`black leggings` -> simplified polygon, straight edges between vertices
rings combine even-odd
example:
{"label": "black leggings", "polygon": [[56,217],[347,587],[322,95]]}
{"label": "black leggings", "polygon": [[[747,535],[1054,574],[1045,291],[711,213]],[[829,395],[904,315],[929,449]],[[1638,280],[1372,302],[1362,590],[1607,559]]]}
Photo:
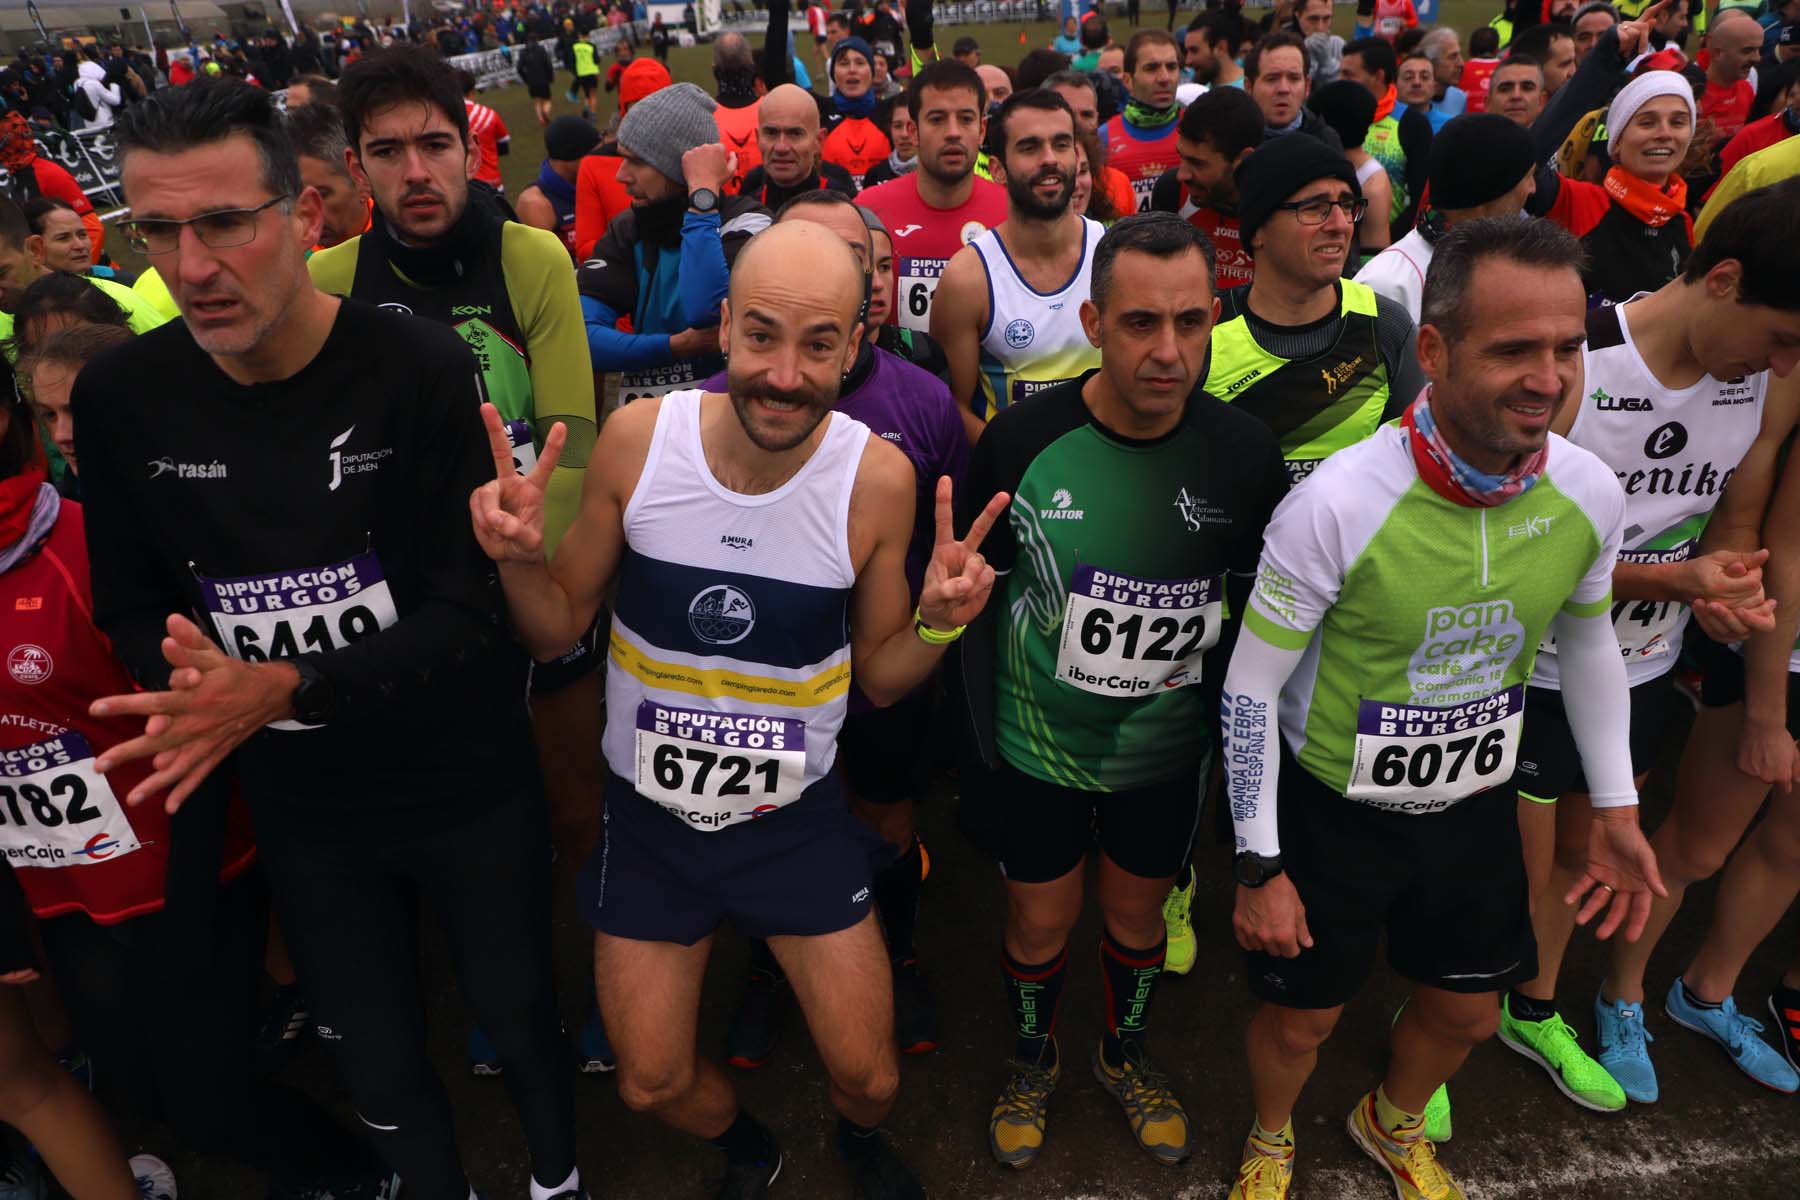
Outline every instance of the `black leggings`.
{"label": "black leggings", "polygon": [[255,813],[261,854],[272,883],[282,927],[321,1038],[331,1049],[341,1081],[388,1163],[418,1200],[466,1200],[470,1190],[459,1158],[447,1095],[427,1056],[424,1002],[418,970],[420,908],[428,908],[443,927],[461,992],[496,1049],[530,1150],[534,1177],[555,1184],[575,1169],[572,1063],[555,1005],[550,956],[550,843],[544,805],[535,794],[501,800],[469,817],[422,811],[404,824],[383,818],[380,829],[319,825],[264,811]]}
{"label": "black leggings", "polygon": [[172,926],[164,913],[146,915],[112,926],[100,926],[81,914],[43,921],[42,937],[59,988],[101,1079],[118,1078],[138,1108],[169,1121],[182,1144],[195,1151],[232,1158],[294,1186],[329,1186],[377,1174],[381,1163],[368,1147],[303,1094],[261,1078],[256,1072],[255,1044],[262,963],[268,928],[267,890],[254,870],[220,887],[213,907],[210,953],[171,945]]}

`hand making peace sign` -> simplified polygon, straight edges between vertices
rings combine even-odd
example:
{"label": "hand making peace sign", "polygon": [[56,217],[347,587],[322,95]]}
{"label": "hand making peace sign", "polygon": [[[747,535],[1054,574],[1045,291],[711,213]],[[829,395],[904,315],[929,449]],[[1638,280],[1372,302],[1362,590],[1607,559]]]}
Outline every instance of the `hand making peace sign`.
{"label": "hand making peace sign", "polygon": [[921,619],[932,628],[947,630],[965,625],[982,611],[994,586],[995,571],[978,552],[981,542],[1011,501],[1007,492],[996,493],[973,522],[966,539],[955,540],[952,519],[952,481],[946,476],[939,478],[935,494],[936,539],[931,559],[927,566],[918,607]]}
{"label": "hand making peace sign", "polygon": [[559,458],[567,433],[563,423],[557,422],[546,437],[541,454],[530,473],[521,476],[514,461],[513,449],[495,405],[483,402],[481,411],[495,465],[496,479],[473,490],[470,503],[474,533],[483,551],[496,562],[541,562],[543,558],[544,497],[552,473]]}

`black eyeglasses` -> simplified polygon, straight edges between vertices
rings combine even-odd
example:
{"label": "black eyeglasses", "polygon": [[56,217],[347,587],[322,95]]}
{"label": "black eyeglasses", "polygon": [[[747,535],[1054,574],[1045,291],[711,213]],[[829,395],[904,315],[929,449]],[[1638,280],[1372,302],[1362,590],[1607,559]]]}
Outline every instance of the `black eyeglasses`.
{"label": "black eyeglasses", "polygon": [[179,247],[182,227],[191,226],[201,243],[211,248],[222,249],[244,245],[255,239],[258,213],[291,199],[291,195],[283,194],[274,197],[255,207],[213,211],[183,220],[151,219],[131,219],[122,223],[122,229],[132,249],[147,255],[160,255],[173,252]]}
{"label": "black eyeglasses", "polygon": [[1352,224],[1358,223],[1365,215],[1368,205],[1367,200],[1347,198],[1340,200],[1331,200],[1319,196],[1298,202],[1278,204],[1277,209],[1293,211],[1300,224],[1312,226],[1322,225],[1327,221],[1333,209],[1340,210]]}

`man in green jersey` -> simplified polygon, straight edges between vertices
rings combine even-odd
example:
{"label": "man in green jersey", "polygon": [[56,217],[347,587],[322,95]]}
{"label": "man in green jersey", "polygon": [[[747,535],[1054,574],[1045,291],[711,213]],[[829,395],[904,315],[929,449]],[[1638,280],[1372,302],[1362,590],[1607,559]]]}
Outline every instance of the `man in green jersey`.
{"label": "man in green jersey", "polygon": [[1366,210],[1349,161],[1311,137],[1279,137],[1253,151],[1237,171],[1241,244],[1255,260],[1253,281],[1223,294],[1221,320],[1214,333],[1207,391],[1262,418],[1279,437],[1293,480],[1301,479],[1333,452],[1361,441],[1410,402],[1424,384],[1412,347],[1414,326],[1404,307],[1343,276],[1355,226]]}
{"label": "man in green jersey", "polygon": [[1192,844],[1208,762],[1229,577],[1241,613],[1265,523],[1287,484],[1278,445],[1263,424],[1196,389],[1216,311],[1210,246],[1199,231],[1173,213],[1128,216],[1099,239],[1080,321],[1101,365],[999,412],[976,446],[964,494],[1011,492],[1008,520],[993,528],[985,550],[1006,595],[970,633],[960,665],[969,739],[978,759],[963,771],[963,823],[1002,866],[1010,905],[1001,961],[1016,1032],[1005,1085],[990,1121],[990,1147],[1000,1163],[1023,1168],[1042,1148],[1048,1099],[1063,1069],[1053,1029],[1067,971],[1067,938],[1081,912],[1086,859],[1098,842],[1105,1022],[1092,1066],[1102,1085],[1122,1103],[1138,1144],[1164,1164],[1181,1162],[1190,1151],[1187,1115],[1144,1051],[1148,1008],[1166,955],[1161,902]]}
{"label": "man in green jersey", "polygon": [[1586,871],[1565,896],[1584,923],[1605,910],[1598,934],[1640,933],[1661,880],[1638,818],[1628,746],[1627,685],[1609,610],[1613,567],[1624,533],[1625,497],[1612,471],[1593,454],[1549,433],[1552,418],[1580,387],[1585,306],[1577,242],[1547,221],[1482,219],[1454,226],[1437,245],[1423,298],[1418,355],[1432,384],[1395,423],[1330,458],[1283,503],[1268,527],[1256,585],[1224,684],[1221,742],[1237,846],[1235,930],[1259,1006],[1247,1035],[1256,1116],[1231,1199],[1285,1197],[1293,1171],[1292,1108],[1345,1004],[1363,985],[1385,932],[1390,964],[1415,986],[1394,1028],[1387,1076],[1349,1115],[1350,1135],[1390,1175],[1400,1200],[1461,1200],[1424,1130],[1426,1101],[1499,1024],[1498,993],[1536,972],[1535,952],[1512,782],[1528,680],[1538,646],[1553,624],[1567,679],[1564,697],[1585,771],[1612,806],[1595,808]]}
{"label": "man in green jersey", "polygon": [[[452,326],[470,346],[481,369],[481,390],[500,412],[522,471],[531,469],[551,425],[560,421],[570,430],[545,498],[547,538],[552,551],[577,510],[595,431],[593,379],[580,303],[567,252],[555,234],[506,219],[494,194],[470,183],[465,167],[471,148],[459,78],[439,56],[417,47],[397,47],[364,57],[345,71],[338,92],[350,147],[350,168],[376,200],[370,231],[313,255],[307,263],[316,287]],[[602,695],[594,630],[562,657],[533,667],[533,726],[567,884],[597,835],[601,768],[595,736],[602,723]],[[598,1043],[598,1024],[589,1022],[582,1059],[592,1069],[610,1069],[610,1053]],[[471,1046],[476,1071],[488,1074],[488,1046]]]}

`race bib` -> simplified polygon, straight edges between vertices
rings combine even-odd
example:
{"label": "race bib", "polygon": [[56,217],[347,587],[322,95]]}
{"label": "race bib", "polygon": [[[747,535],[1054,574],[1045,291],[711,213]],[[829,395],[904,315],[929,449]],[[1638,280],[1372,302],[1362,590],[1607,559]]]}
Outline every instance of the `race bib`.
{"label": "race bib", "polygon": [[[219,579],[199,576],[204,603],[226,652],[241,661],[256,662],[296,657],[304,653],[329,652],[396,624],[398,615],[377,555],[370,551],[336,564],[298,571]],[[268,728],[291,730],[311,728],[296,720],[273,721]]]}
{"label": "race bib", "polygon": [[636,400],[660,397],[674,391],[697,386],[701,378],[695,371],[692,363],[677,362],[670,364],[638,370],[621,371],[619,378],[618,401],[621,405]]}
{"label": "race bib", "polygon": [[108,862],[141,848],[122,807],[104,776],[94,768],[94,753],[86,739],[72,729],[46,741],[0,753],[0,851],[13,866],[55,869]]}
{"label": "race bib", "polygon": [[1611,613],[1622,656],[1627,660],[1662,658],[1674,652],[1673,635],[1684,625],[1689,609],[1678,601],[1630,600],[1614,603]]}
{"label": "race bib", "polygon": [[538,457],[529,422],[522,420],[506,422],[505,430],[512,448],[515,469],[522,475],[528,474],[535,467]]}
{"label": "race bib", "polygon": [[636,790],[696,829],[709,832],[765,815],[798,799],[804,789],[806,772],[805,723],[797,719],[693,710],[647,701],[639,703],[636,720]]}
{"label": "race bib", "polygon": [[1132,179],[1130,182],[1136,204],[1136,212],[1141,213],[1150,211],[1156,182],[1156,177],[1145,179]]}
{"label": "race bib", "polygon": [[1056,677],[1065,684],[1102,696],[1134,698],[1201,682],[1203,654],[1217,643],[1222,619],[1222,582],[1217,578],[1166,581],[1147,580],[1077,564],[1071,582],[1058,657]]}
{"label": "race bib", "polygon": [[1513,774],[1524,710],[1524,685],[1518,684],[1498,693],[1462,704],[1435,707],[1364,700],[1359,705],[1357,733],[1347,796],[1382,810],[1412,815],[1439,812],[1476,793],[1507,781]]}
{"label": "race bib", "polygon": [[1375,23],[1378,36],[1390,41],[1396,40],[1403,27],[1403,20],[1397,17],[1382,17]]}
{"label": "race bib", "polygon": [[931,304],[940,278],[938,273],[928,275],[914,274],[903,274],[899,279],[899,301],[898,324],[903,328],[919,332],[929,332]]}

